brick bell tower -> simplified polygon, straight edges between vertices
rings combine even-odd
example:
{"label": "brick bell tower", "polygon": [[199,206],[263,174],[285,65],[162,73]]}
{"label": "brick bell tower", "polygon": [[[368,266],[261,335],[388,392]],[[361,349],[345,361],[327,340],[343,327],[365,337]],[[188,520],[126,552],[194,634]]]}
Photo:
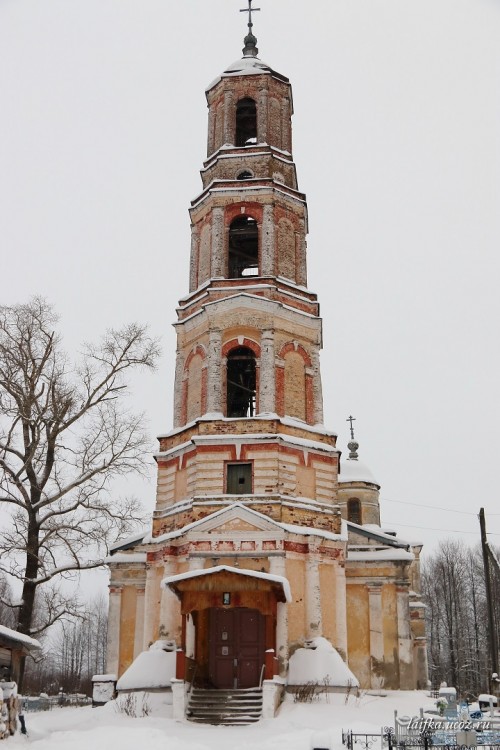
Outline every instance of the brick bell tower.
{"label": "brick bell tower", "polygon": [[305,195],[299,191],[292,153],[292,94],[289,80],[259,59],[250,21],[242,58],[227,68],[206,90],[208,105],[208,153],[201,172],[203,191],[191,204],[191,244],[189,290],[178,306],[173,430],[159,437],[157,498],[151,533],[116,545],[108,564],[111,570],[108,669],[120,675],[141,652],[158,639],[175,641],[178,651],[177,677],[217,688],[251,688],[278,673],[286,677],[290,652],[314,636],[326,636],[345,659],[347,652],[345,555],[347,542],[337,501],[338,453],[335,434],[324,428],[319,354],[322,344],[322,327],[316,295],[307,289],[306,255],[307,207]]}
{"label": "brick bell tower", "polygon": [[[326,635],[345,657],[346,649],[344,553],[347,541],[341,535],[341,514],[336,502],[338,463],[335,434],[324,429],[319,353],[322,345],[322,324],[316,295],[307,289],[306,251],[307,207],[305,195],[299,191],[292,151],[292,93],[289,80],[257,57],[258,51],[250,26],[242,56],[208,86],[208,153],[201,172],[203,191],[191,204],[191,244],[189,293],[179,302],[174,405],[174,430],[159,439],[157,500],[151,542],[158,552],[148,552],[148,576],[174,575],[222,565],[281,577],[290,582],[294,601],[286,605],[283,591],[266,604],[252,606],[268,617],[265,646],[277,651],[281,673],[285,672],[290,647],[316,635]],[[184,602],[188,593],[173,584],[166,591],[173,608],[160,605],[158,629],[179,641],[178,597]],[[210,675],[210,683],[218,683],[200,647],[188,646],[187,651]],[[243,603],[240,583],[246,590],[249,582],[232,581],[233,601]],[[198,614],[197,632],[212,626]],[[146,614],[146,640],[156,628]],[[201,523],[195,539],[188,526]],[[170,538],[182,530],[182,542]],[[187,616],[190,605],[181,605],[182,614]],[[334,613],[331,604],[338,599],[340,605]],[[161,542],[168,537],[173,543],[167,547]]]}

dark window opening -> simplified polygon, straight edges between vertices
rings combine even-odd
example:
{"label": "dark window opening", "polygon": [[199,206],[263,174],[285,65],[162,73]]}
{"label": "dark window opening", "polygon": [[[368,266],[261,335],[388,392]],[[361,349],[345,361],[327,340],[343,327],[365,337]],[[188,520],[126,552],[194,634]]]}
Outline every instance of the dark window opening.
{"label": "dark window opening", "polygon": [[356,498],[349,498],[347,505],[347,511],[348,521],[356,524],[361,525],[361,507],[360,500]]}
{"label": "dark window opening", "polygon": [[254,353],[246,347],[238,347],[229,353],[227,361],[227,417],[253,417],[255,412],[256,392],[256,365]]}
{"label": "dark window opening", "polygon": [[247,276],[258,276],[258,231],[257,222],[252,217],[242,216],[235,219],[231,224],[229,234],[228,275],[229,278],[239,278]]}
{"label": "dark window opening", "polygon": [[256,104],[254,100],[250,98],[244,98],[238,102],[236,110],[236,146],[240,147],[257,143],[257,115]]}
{"label": "dark window opening", "polygon": [[249,170],[244,170],[237,175],[237,180],[247,180],[252,178],[253,176],[252,172],[248,171]]}
{"label": "dark window opening", "polygon": [[226,483],[226,494],[252,494],[252,463],[236,463],[234,464],[227,464]]}

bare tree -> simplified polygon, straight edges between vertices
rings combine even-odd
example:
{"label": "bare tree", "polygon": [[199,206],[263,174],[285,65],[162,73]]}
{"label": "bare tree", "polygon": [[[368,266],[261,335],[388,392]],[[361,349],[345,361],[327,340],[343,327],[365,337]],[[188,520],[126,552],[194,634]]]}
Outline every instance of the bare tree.
{"label": "bare tree", "polygon": [[[443,680],[456,687],[462,696],[469,697],[488,690],[489,681],[487,652],[486,609],[484,578],[480,550],[467,548],[455,541],[444,539],[435,553],[424,560],[422,576],[422,590],[427,607],[426,611],[429,667],[432,680],[436,687]],[[496,598],[500,597],[500,588],[497,581]]]}
{"label": "bare tree", "polygon": [[[50,305],[42,299],[37,298],[26,304],[0,308],[0,502],[11,510],[10,521],[0,534],[0,570],[22,582],[22,596],[18,606],[17,630],[26,634],[38,634],[71,610],[68,599],[54,583],[66,574],[101,565],[110,542],[132,529],[142,517],[142,509],[135,499],[110,497],[111,480],[130,472],[144,471],[148,446],[142,415],[134,415],[125,407],[125,375],[134,368],[154,368],[158,355],[158,343],[148,337],[144,327],[131,325],[119,330],[108,331],[97,345],[85,344],[80,363],[71,368],[55,329],[56,318]],[[35,618],[36,599],[40,616]]]}

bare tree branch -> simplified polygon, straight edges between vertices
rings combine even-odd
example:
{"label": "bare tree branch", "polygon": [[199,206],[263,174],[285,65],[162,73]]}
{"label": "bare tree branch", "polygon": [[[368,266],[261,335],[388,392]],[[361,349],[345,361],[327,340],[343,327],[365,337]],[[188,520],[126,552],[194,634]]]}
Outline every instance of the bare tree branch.
{"label": "bare tree branch", "polygon": [[[36,298],[26,304],[0,307],[0,502],[11,521],[0,530],[1,571],[23,582],[22,600],[19,609],[17,628],[27,634],[38,633],[71,611],[70,604],[52,584],[70,573],[100,566],[117,536],[131,532],[143,518],[143,512],[137,500],[112,498],[111,487],[114,478],[133,472],[144,472],[149,448],[143,416],[130,413],[126,408],[127,374],[137,368],[154,369],[159,354],[158,343],[149,337],[144,326],[135,324],[107,332],[98,344],[84,344],[80,362],[71,367],[55,328],[57,319],[50,305],[44,299]],[[50,597],[43,593],[49,585]]]}

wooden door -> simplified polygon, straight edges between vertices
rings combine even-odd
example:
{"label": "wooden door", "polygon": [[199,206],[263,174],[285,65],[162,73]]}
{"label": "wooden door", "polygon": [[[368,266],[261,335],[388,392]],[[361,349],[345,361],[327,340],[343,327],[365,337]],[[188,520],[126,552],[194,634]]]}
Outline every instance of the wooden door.
{"label": "wooden door", "polygon": [[214,608],[210,610],[209,627],[209,675],[210,681],[215,688],[223,689],[246,688],[258,686],[262,667],[265,661],[265,619],[258,610],[243,608],[226,609]]}

